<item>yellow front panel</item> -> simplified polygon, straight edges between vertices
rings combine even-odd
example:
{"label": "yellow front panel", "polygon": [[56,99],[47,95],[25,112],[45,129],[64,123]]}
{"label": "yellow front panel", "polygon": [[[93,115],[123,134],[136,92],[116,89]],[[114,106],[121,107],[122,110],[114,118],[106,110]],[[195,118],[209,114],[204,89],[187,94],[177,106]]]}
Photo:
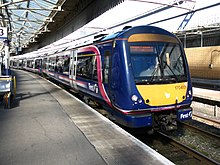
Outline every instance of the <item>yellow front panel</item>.
{"label": "yellow front panel", "polygon": [[142,97],[145,101],[145,103],[151,106],[157,106],[168,105],[182,102],[186,98],[187,86],[188,83],[187,82],[183,82],[181,83],[169,84],[165,84],[147,85],[137,85],[137,88]]}

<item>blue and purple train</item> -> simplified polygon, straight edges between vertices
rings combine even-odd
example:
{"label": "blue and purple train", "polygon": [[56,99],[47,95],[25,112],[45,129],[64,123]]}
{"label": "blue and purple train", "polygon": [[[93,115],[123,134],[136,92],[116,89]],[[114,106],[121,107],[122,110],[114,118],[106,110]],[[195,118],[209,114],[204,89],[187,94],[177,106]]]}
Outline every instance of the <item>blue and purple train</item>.
{"label": "blue and purple train", "polygon": [[36,55],[25,55],[16,56],[11,58],[11,66],[21,68],[46,75],[51,78],[65,85],[84,96],[91,99],[105,107],[107,117],[124,126],[131,128],[161,128],[165,130],[172,130],[177,128],[177,120],[184,120],[191,119],[192,115],[192,108],[190,107],[192,100],[192,89],[190,75],[186,57],[180,42],[172,33],[157,27],[149,26],[138,26],[124,29],[121,31],[110,35],[106,35],[99,39],[82,46],[77,45],[73,45],[65,50],[58,49],[58,50],[48,53],[38,51]]}

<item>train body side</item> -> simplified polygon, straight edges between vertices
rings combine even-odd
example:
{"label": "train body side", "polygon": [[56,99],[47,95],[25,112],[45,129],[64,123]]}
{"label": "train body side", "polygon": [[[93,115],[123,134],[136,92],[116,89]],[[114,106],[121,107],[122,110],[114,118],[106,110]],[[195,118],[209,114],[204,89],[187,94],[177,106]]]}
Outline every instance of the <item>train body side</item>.
{"label": "train body side", "polygon": [[191,75],[193,78],[198,78],[207,79],[220,80],[220,46],[211,46],[209,47],[205,47],[189,48],[185,48],[185,50],[189,65],[190,69]]}

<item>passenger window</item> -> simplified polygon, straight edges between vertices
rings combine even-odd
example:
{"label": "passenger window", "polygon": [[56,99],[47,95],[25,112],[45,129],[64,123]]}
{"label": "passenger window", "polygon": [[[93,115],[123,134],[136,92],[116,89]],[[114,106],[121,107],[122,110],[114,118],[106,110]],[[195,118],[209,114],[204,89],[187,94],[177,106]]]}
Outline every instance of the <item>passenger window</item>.
{"label": "passenger window", "polygon": [[50,57],[49,60],[49,71],[55,71],[56,61],[56,57]]}
{"label": "passenger window", "polygon": [[58,73],[62,73],[68,75],[69,71],[69,68],[70,58],[67,54],[66,56],[64,55],[60,55],[62,56],[58,56],[56,60],[56,64],[55,69]]}
{"label": "passenger window", "polygon": [[42,60],[40,59],[36,59],[35,62],[35,69],[40,69],[41,67]]}
{"label": "passenger window", "polygon": [[27,63],[27,67],[29,68],[33,68],[34,60],[28,60]]}
{"label": "passenger window", "polygon": [[97,64],[96,55],[94,54],[81,54],[79,55],[78,56],[77,66],[76,70],[77,70],[76,72],[77,76],[88,79],[96,80],[97,82]]}
{"label": "passenger window", "polygon": [[63,63],[64,59],[63,61],[63,56],[61,56],[57,57],[57,58],[56,62],[57,60],[56,64],[57,68],[56,67],[57,72],[62,73],[63,73]]}

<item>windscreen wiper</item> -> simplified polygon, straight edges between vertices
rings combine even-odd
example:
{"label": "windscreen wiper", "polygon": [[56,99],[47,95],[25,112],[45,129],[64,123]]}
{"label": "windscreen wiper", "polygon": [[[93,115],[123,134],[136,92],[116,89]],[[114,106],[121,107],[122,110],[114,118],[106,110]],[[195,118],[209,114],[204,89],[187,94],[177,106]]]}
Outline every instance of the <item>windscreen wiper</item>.
{"label": "windscreen wiper", "polygon": [[149,83],[151,83],[154,79],[154,77],[160,67],[160,64],[158,63],[151,75],[151,80],[150,78]]}
{"label": "windscreen wiper", "polygon": [[164,62],[165,66],[162,68],[164,69],[166,65],[167,66],[174,76],[176,80],[177,83],[179,80],[177,76],[170,67],[165,60]]}

